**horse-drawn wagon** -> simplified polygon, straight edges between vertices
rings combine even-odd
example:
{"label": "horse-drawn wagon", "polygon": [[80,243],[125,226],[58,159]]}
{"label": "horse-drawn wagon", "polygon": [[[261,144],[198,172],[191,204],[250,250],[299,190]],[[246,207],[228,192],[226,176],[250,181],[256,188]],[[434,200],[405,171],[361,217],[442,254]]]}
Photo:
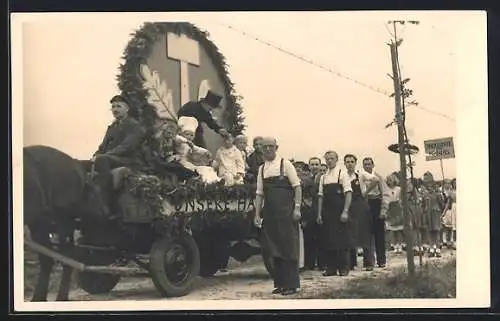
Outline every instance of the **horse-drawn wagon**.
{"label": "horse-drawn wagon", "polygon": [[[160,294],[166,297],[182,296],[189,293],[195,280],[199,276],[206,277],[214,275],[224,264],[231,257],[240,262],[244,262],[254,255],[262,255],[264,264],[269,273],[272,273],[272,261],[260,247],[259,230],[253,226],[255,185],[251,184],[237,185],[228,187],[220,184],[207,184],[190,181],[177,187],[174,191],[169,191],[156,176],[135,173],[128,176],[118,199],[118,205],[115,209],[118,218],[103,224],[88,223],[82,218],[77,228],[77,236],[73,251],[62,254],[33,242],[26,243],[31,248],[79,271],[78,276],[78,286],[90,294],[102,294],[111,291],[123,276],[149,276]],[[304,201],[302,211],[306,214],[310,207],[310,202]],[[308,200],[307,188],[303,199]]]}
{"label": "horse-drawn wagon", "polygon": [[[66,249],[62,241],[58,248],[46,240],[50,226],[43,227],[36,222],[47,220],[38,205],[56,205],[57,217],[65,219],[70,205],[68,191],[72,189],[71,200],[87,207],[97,207],[100,198],[84,182],[83,173],[69,156],[45,149],[47,160],[45,168],[58,168],[51,177],[39,178],[35,167],[40,165],[39,156],[34,154],[34,164],[25,164],[25,221],[36,234],[36,239],[24,241],[27,246],[41,254],[79,271],[78,283],[81,288],[92,294],[109,292],[116,286],[122,276],[143,275],[151,277],[157,290],[164,296],[182,296],[189,292],[197,276],[207,277],[215,274],[231,256],[242,263],[254,255],[263,254],[265,267],[272,273],[272,262],[261,249],[258,241],[259,231],[253,224],[255,185],[247,184],[230,187],[219,184],[201,184],[189,181],[180,185],[174,190],[167,189],[157,177],[139,173],[128,175],[112,214],[118,214],[117,220],[87,220],[80,214],[78,226],[68,225],[59,231],[65,240],[75,227],[80,234],[76,246]],[[131,103],[131,114],[146,128],[155,130],[154,113],[161,118],[177,119],[177,113],[181,105],[204,96],[208,90],[215,90],[223,95],[221,107],[214,112],[217,122],[234,135],[240,134],[244,128],[241,108],[228,75],[224,58],[205,33],[189,23],[145,23],[143,27],[134,33],[124,52],[124,63],[119,67],[118,86]],[[41,262],[41,275],[32,300],[46,300],[46,290],[52,262]],[[44,204],[48,200],[40,193],[44,188],[55,189],[54,181],[61,181],[65,176],[71,177],[70,185],[59,184],[57,192],[65,202],[58,204]],[[222,144],[222,139],[203,123],[206,148],[213,154]],[[68,295],[61,282],[58,300],[66,300]],[[69,283],[69,273],[63,272],[64,284]],[[57,167],[50,159],[58,158],[62,165]],[[46,187],[39,184],[44,180],[49,183]]]}

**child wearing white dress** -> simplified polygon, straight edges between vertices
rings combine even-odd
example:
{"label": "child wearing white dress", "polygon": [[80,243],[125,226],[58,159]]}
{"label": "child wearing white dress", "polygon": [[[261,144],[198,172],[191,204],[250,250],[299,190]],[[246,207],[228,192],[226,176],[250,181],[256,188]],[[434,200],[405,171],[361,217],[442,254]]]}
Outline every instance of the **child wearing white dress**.
{"label": "child wearing white dress", "polygon": [[179,163],[185,167],[193,171],[196,171],[204,183],[210,183],[219,181],[217,174],[213,168],[209,165],[211,156],[209,151],[191,143],[194,138],[196,129],[198,126],[198,122],[195,118],[182,116],[178,119],[178,124],[180,128],[180,135],[189,141],[187,142],[176,145],[176,154],[179,155]]}
{"label": "child wearing white dress", "polygon": [[444,187],[443,192],[445,199],[445,207],[442,214],[443,232],[442,238],[444,246],[447,246],[452,248],[456,248],[456,191],[452,189],[452,184],[450,180],[445,180],[443,186]]}
{"label": "child wearing white dress", "polygon": [[245,175],[245,163],[241,151],[233,144],[234,138],[229,135],[224,138],[224,145],[220,147],[217,151],[215,159],[218,169],[218,174],[225,182],[225,186],[231,186],[237,184],[243,184],[243,179]]}

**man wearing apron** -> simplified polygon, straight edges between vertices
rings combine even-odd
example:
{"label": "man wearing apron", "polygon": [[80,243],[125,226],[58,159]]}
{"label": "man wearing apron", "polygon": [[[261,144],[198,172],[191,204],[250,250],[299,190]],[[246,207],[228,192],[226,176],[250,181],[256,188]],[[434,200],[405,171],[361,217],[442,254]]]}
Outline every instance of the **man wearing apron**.
{"label": "man wearing apron", "polygon": [[351,182],[347,176],[346,171],[342,171],[339,165],[337,168],[338,154],[334,151],[329,151],[325,153],[325,160],[329,170],[320,178],[318,197],[318,224],[323,225],[323,245],[326,251],[327,268],[323,275],[326,276],[334,276],[336,275],[345,276],[349,274],[349,252],[352,247],[351,226],[352,222],[349,216],[349,209],[351,204],[352,194]]}
{"label": "man wearing apron", "polygon": [[366,191],[366,187],[363,182],[359,178],[359,174],[354,171],[357,163],[357,156],[350,154],[346,154],[344,157],[344,163],[347,170],[347,175],[351,183],[352,193],[352,198],[349,216],[352,223],[352,240],[354,248],[351,250],[350,257],[350,266],[352,270],[357,264],[357,248],[363,248],[363,268],[368,271],[373,270],[373,261],[374,257],[372,239],[372,219],[368,203],[365,197]]}
{"label": "man wearing apron", "polygon": [[270,137],[262,139],[262,147],[265,163],[260,166],[257,178],[257,185],[255,205],[256,209],[254,222],[256,226],[262,229],[261,236],[261,245],[272,255],[274,262],[274,269],[273,276],[275,289],[271,292],[275,294],[290,295],[296,293],[300,287],[299,266],[299,223],[301,216],[300,210],[302,199],[302,192],[299,178],[293,165],[289,160],[277,157],[276,153],[278,146],[274,138]]}

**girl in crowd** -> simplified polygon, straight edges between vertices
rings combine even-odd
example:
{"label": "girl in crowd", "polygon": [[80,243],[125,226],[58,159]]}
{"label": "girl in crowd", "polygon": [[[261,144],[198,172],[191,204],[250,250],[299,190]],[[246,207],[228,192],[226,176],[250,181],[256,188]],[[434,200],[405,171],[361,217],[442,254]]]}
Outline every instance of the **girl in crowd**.
{"label": "girl in crowd", "polygon": [[393,249],[394,253],[401,253],[403,250],[403,245],[404,239],[403,235],[404,225],[404,221],[401,202],[401,189],[398,185],[398,179],[396,175],[392,174],[386,178],[386,187],[383,195],[381,212],[386,218],[386,230],[389,232],[390,246]]}
{"label": "girl in crowd", "polygon": [[334,151],[327,151],[324,156],[328,169],[326,173],[320,178],[318,196],[318,208],[317,223],[323,226],[323,245],[325,250],[327,270],[322,274],[325,276],[332,276],[336,275],[345,276],[349,274],[349,252],[352,247],[350,232],[350,224],[349,209],[351,204],[352,194],[351,182],[345,170],[341,170],[340,166],[337,166],[338,160],[338,154]]}
{"label": "girl in crowd", "polygon": [[440,196],[435,182],[433,176],[430,172],[426,172],[423,177],[423,185],[421,190],[423,217],[427,230],[427,235],[430,242],[430,246],[427,254],[431,257],[441,257],[441,251],[439,246],[439,242],[441,226],[441,215],[443,208],[440,202]]}
{"label": "girl in crowd", "polygon": [[422,200],[420,194],[419,187],[418,189],[419,183],[417,179],[408,179],[407,182],[408,204],[409,213],[411,218],[412,229],[414,234],[414,242],[413,251],[414,255],[419,255],[419,253],[424,253],[423,240],[424,232],[423,225],[423,221]]}
{"label": "girl in crowd", "polygon": [[451,180],[445,180],[443,185],[445,201],[445,205],[444,210],[442,215],[443,229],[443,233],[442,237],[443,241],[443,245],[448,247],[455,248],[456,236],[456,191],[453,189]]}
{"label": "girl in crowd", "polygon": [[368,271],[373,270],[373,258],[371,235],[372,219],[369,206],[366,199],[366,187],[363,182],[359,180],[359,174],[355,172],[357,161],[357,157],[351,154],[344,155],[344,163],[347,170],[347,177],[350,183],[352,191],[352,199],[349,211],[349,218],[352,230],[351,231],[352,243],[353,247],[350,252],[350,266],[352,270],[357,264],[357,248],[363,248],[363,267]]}
{"label": "girl in crowd", "polygon": [[218,149],[216,154],[215,161],[218,166],[218,174],[225,182],[225,186],[231,186],[237,184],[243,184],[243,180],[245,175],[245,163],[241,152],[234,144],[234,139],[230,134],[224,138],[224,145]]}

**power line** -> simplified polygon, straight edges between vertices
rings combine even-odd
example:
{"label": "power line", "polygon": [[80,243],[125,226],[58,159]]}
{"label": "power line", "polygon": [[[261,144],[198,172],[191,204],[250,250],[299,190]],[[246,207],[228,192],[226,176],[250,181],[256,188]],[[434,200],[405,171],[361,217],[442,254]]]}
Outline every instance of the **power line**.
{"label": "power line", "polygon": [[240,34],[244,35],[275,49],[281,52],[291,56],[309,64],[315,66],[331,73],[341,78],[343,78],[355,83],[356,84],[366,88],[383,95],[390,97],[390,93],[382,89],[364,83],[337,71],[329,67],[322,64],[317,63],[312,60],[300,55],[294,53],[271,43],[270,42],[249,34],[244,31],[234,28],[233,26],[221,23],[223,25],[228,28],[240,33]]}
{"label": "power line", "polygon": [[[324,70],[333,74],[338,77],[343,78],[370,90],[389,97],[392,97],[392,94],[382,89],[364,83],[346,75],[323,64],[317,63],[312,60],[305,57],[282,48],[267,41],[252,35],[242,30],[236,28],[230,25],[223,23],[219,23],[227,28],[235,31],[258,42],[262,43],[279,51],[309,64]],[[422,107],[418,105],[413,107],[415,107],[422,110],[447,119],[452,121],[456,120],[452,117],[442,113],[437,112],[433,110]],[[384,24],[388,32],[393,36],[392,32],[388,29],[386,25]]]}

